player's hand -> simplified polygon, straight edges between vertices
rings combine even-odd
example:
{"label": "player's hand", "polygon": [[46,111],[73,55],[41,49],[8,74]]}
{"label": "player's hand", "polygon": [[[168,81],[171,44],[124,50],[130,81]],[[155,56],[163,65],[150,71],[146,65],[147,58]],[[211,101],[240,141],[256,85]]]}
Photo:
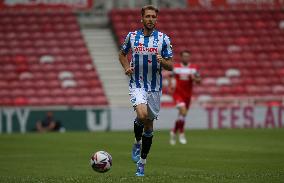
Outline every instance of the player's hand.
{"label": "player's hand", "polygon": [[162,62],[163,58],[161,55],[157,54],[156,56],[157,58],[157,62],[160,63]]}
{"label": "player's hand", "polygon": [[199,73],[197,71],[195,74],[191,75],[191,79],[196,83],[199,84],[201,82],[201,78]]}
{"label": "player's hand", "polygon": [[132,67],[128,67],[130,68],[125,69],[125,74],[129,76],[134,72],[134,68]]}

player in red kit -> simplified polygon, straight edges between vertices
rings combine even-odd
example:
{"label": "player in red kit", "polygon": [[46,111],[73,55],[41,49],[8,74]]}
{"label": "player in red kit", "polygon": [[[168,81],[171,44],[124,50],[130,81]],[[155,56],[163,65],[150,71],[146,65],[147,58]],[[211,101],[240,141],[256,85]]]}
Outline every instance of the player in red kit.
{"label": "player in red kit", "polygon": [[[182,145],[187,143],[184,132],[185,120],[188,110],[190,106],[193,88],[194,83],[199,83],[201,82],[201,78],[197,67],[189,62],[191,54],[191,52],[185,50],[180,53],[181,58],[181,62],[174,65],[173,73],[171,79],[170,77],[169,84],[170,90],[173,94],[173,97],[179,112],[177,120],[175,121],[175,125],[173,129],[171,130],[170,135],[170,144],[175,146],[176,142],[176,135],[179,131],[179,141]],[[175,81],[175,87],[174,85],[173,78]]]}

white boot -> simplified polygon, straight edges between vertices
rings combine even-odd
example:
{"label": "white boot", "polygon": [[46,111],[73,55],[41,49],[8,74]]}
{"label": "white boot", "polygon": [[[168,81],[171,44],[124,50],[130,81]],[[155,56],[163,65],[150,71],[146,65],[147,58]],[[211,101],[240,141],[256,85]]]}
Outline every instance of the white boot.
{"label": "white boot", "polygon": [[187,142],[186,137],[185,139],[185,134],[183,133],[182,132],[179,136],[179,142],[182,144],[186,144]]}
{"label": "white boot", "polygon": [[176,143],[176,134],[172,131],[170,131],[170,143],[171,145],[175,145]]}

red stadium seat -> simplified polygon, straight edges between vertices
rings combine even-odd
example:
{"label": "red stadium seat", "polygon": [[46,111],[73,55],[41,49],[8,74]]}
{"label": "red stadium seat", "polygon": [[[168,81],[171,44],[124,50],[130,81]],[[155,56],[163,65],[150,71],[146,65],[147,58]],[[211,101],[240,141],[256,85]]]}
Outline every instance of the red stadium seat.
{"label": "red stadium seat", "polygon": [[[12,14],[8,12],[1,12],[0,24],[6,26],[0,26],[0,105],[31,105],[35,106],[56,105],[101,105],[95,103],[96,97],[101,97],[107,100],[97,73],[96,68],[92,65],[92,61],[87,48],[80,31],[80,27],[77,22],[76,16],[70,12],[27,12],[23,11],[16,14]],[[62,82],[59,78],[59,72],[66,71],[74,72],[74,82],[78,83],[78,87],[63,89]],[[51,62],[40,62],[44,55],[55,59]],[[80,100],[81,95],[88,99]],[[133,23],[133,16],[128,16],[131,20]],[[30,75],[26,78],[22,75]],[[73,102],[69,102],[71,98]],[[79,102],[75,102],[78,98]]]}

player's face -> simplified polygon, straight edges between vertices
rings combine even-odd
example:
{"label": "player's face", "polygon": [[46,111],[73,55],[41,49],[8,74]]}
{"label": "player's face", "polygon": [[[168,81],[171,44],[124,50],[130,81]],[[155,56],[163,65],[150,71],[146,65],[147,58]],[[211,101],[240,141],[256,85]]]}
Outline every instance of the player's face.
{"label": "player's face", "polygon": [[51,112],[47,112],[47,117],[49,117],[49,118],[53,116],[53,113]]}
{"label": "player's face", "polygon": [[188,64],[190,60],[190,53],[184,52],[181,57],[181,60],[183,64]]}
{"label": "player's face", "polygon": [[155,27],[155,26],[157,19],[157,15],[155,11],[153,10],[145,10],[145,12],[142,18],[142,22],[145,28],[146,28],[150,30],[154,29]]}

